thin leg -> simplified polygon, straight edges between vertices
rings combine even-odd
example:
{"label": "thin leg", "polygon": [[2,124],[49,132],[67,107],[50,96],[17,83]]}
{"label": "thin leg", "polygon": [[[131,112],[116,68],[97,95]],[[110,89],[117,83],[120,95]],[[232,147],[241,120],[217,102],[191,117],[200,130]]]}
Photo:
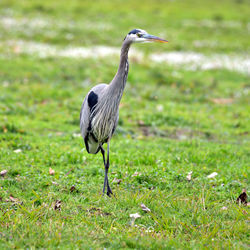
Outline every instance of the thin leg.
{"label": "thin leg", "polygon": [[[106,169],[105,153],[105,151],[101,145],[100,147],[103,158],[104,165],[105,169]],[[104,185],[103,188],[103,194],[104,196],[107,181],[106,172],[106,170],[105,171]]]}
{"label": "thin leg", "polygon": [[107,161],[105,167],[105,176],[107,183],[107,194],[109,197],[112,193],[113,194],[111,189],[109,185],[108,177],[109,163],[109,140],[107,143]]}

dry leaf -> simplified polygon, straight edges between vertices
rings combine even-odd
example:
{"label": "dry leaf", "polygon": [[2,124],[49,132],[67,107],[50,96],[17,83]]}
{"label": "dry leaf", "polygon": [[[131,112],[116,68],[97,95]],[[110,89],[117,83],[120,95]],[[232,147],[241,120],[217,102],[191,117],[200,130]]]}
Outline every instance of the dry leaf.
{"label": "dry leaf", "polygon": [[4,177],[6,175],[8,171],[7,170],[3,170],[0,172],[0,176]]}
{"label": "dry leaf", "polygon": [[131,221],[130,224],[132,226],[134,226],[134,223],[136,219],[141,217],[139,213],[134,213],[136,214],[130,214]]}
{"label": "dry leaf", "polygon": [[55,207],[54,205],[54,210],[58,210],[61,211],[61,201],[60,200],[56,200]]}
{"label": "dry leaf", "polygon": [[211,174],[206,177],[208,178],[213,178],[219,174],[216,172],[214,172],[212,173]]}
{"label": "dry leaf", "polygon": [[12,152],[19,153],[23,151],[21,149],[17,149]]}
{"label": "dry leaf", "polygon": [[122,181],[122,179],[118,179],[115,177],[112,182],[113,183],[120,184]]}
{"label": "dry leaf", "polygon": [[247,202],[247,198],[246,189],[243,189],[241,194],[239,196],[236,201],[236,203],[241,204],[247,205],[248,203]]}
{"label": "dry leaf", "polygon": [[190,181],[191,181],[192,175],[192,171],[190,171],[186,177],[187,180]]}
{"label": "dry leaf", "polygon": [[136,214],[130,214],[130,218],[132,218],[136,219],[141,217],[139,213],[134,213]]}
{"label": "dry leaf", "polygon": [[16,198],[14,198],[11,194],[9,198],[10,199],[6,199],[6,202],[12,202],[14,206],[15,204],[22,205],[23,203],[23,202]]}
{"label": "dry leaf", "polygon": [[234,100],[231,98],[215,98],[210,100],[212,101],[212,102],[216,104],[224,104],[222,105],[226,104],[230,104],[233,103]]}
{"label": "dry leaf", "polygon": [[14,196],[10,196],[9,198],[11,202],[18,202],[18,199],[13,197]]}
{"label": "dry leaf", "polygon": [[141,203],[140,207],[141,207],[143,211],[147,212],[151,212],[151,210],[149,208],[144,205],[146,204]]}
{"label": "dry leaf", "polygon": [[70,189],[70,192],[72,192],[76,190],[75,186],[73,184]]}
{"label": "dry leaf", "polygon": [[55,173],[55,171],[51,168],[49,168],[49,173],[50,175],[54,175]]}

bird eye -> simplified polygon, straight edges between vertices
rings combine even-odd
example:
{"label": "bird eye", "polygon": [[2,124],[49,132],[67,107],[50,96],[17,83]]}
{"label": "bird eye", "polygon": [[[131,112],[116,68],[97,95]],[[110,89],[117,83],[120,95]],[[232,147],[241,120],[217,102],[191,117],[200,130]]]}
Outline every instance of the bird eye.
{"label": "bird eye", "polygon": [[138,37],[142,37],[142,34],[138,33],[137,34]]}

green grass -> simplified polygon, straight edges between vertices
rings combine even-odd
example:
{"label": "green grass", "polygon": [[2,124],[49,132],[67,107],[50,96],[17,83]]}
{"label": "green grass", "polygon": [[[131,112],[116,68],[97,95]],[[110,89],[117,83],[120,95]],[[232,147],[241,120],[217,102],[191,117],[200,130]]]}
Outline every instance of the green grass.
{"label": "green grass", "polygon": [[[9,29],[0,25],[0,126],[0,171],[5,169],[9,172],[0,179],[0,249],[18,248],[25,249],[45,248],[80,249],[126,248],[149,249],[244,249],[249,247],[248,218],[249,208],[235,202],[243,188],[249,189],[250,137],[249,75],[226,70],[189,71],[184,68],[175,68],[165,64],[131,61],[128,81],[121,104],[119,125],[110,145],[111,153],[110,181],[121,179],[120,185],[113,181],[111,186],[117,198],[101,197],[104,175],[104,170],[101,155],[88,155],[79,134],[79,111],[84,97],[90,88],[99,82],[110,82],[117,68],[118,59],[74,59],[53,57],[41,58],[35,55],[19,54],[3,45],[12,40],[23,40],[46,43],[58,46],[89,46],[96,45],[119,46],[126,33],[133,28],[140,27],[153,34],[167,38],[171,43],[158,46],[151,44],[136,47],[146,52],[170,51],[175,50],[201,52],[207,54],[216,53],[239,54],[249,54],[249,4],[245,1],[190,1],[96,1],[39,1],[0,1],[0,16],[20,21]],[[194,40],[216,42],[217,46],[212,48],[208,46],[196,48]],[[32,28],[34,17],[48,23],[44,27]],[[232,99],[230,104],[214,104],[214,98]],[[132,226],[129,215],[138,212],[141,216]],[[141,202],[150,208],[151,213],[144,213],[140,207]],[[61,210],[54,210],[57,199],[61,201]],[[219,174],[213,179],[206,178],[212,171]],[[192,180],[187,182],[186,175],[193,170]],[[212,22],[212,26],[203,25],[204,20]],[[56,172],[53,176],[49,174],[50,167]],[[228,22],[237,22],[236,26],[228,26]],[[190,26],[185,24],[191,20],[195,23]],[[74,184],[75,190],[70,190]],[[22,152],[16,153],[17,148]]]}

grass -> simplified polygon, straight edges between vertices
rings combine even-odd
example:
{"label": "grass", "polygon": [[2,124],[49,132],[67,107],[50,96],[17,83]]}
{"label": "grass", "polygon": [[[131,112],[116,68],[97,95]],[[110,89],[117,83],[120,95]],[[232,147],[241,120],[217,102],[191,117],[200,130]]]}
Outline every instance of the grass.
{"label": "grass", "polygon": [[[79,111],[84,97],[90,88],[99,82],[110,82],[117,68],[118,58],[106,59],[79,59],[52,57],[43,58],[18,52],[3,45],[12,40],[24,40],[64,46],[85,46],[100,45],[119,46],[123,37],[131,28],[140,27],[152,33],[167,38],[170,42],[167,46],[145,45],[136,47],[146,53],[170,50],[193,51],[205,53],[247,54],[249,50],[249,6],[246,1],[139,1],[116,1],[112,2],[106,1],[62,1],[58,2],[44,1],[1,1],[0,16],[17,20],[8,30],[1,22],[0,75],[0,170],[9,170],[0,180],[0,245],[1,249],[18,248],[71,248],[89,248],[186,249],[227,248],[242,249],[249,247],[248,219],[249,208],[235,202],[243,188],[249,189],[249,163],[250,155],[249,133],[250,129],[249,114],[249,75],[221,69],[194,71],[162,64],[131,61],[128,81],[121,104],[119,125],[111,143],[111,161],[110,178],[116,198],[101,197],[104,172],[101,155],[88,155],[79,136]],[[216,46],[195,47],[194,40],[216,42]],[[130,215],[138,212],[141,216],[132,226]],[[140,207],[141,202],[150,208],[150,213],[143,212]],[[38,28],[31,23],[38,18],[43,24]],[[214,179],[206,178],[213,172],[219,173]],[[192,181],[187,181],[186,176],[192,170]],[[56,201],[60,201],[60,209],[55,209]],[[50,167],[56,172],[53,176],[49,174]],[[222,98],[229,100],[229,104],[223,104]]]}

